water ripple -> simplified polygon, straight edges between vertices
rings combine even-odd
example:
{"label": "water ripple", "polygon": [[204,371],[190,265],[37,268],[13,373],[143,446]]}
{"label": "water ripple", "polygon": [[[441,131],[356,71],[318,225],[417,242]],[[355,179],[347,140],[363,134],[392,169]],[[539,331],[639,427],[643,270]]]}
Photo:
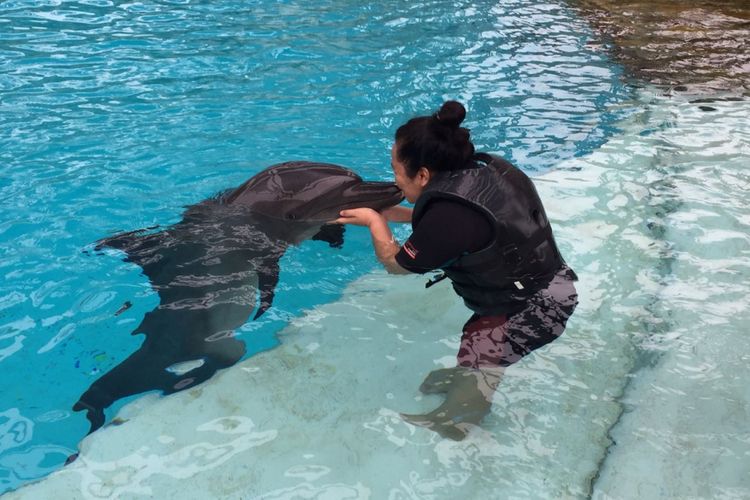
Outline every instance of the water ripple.
{"label": "water ripple", "polygon": [[745,0],[658,0],[647,2],[599,0],[572,0],[602,34],[615,56],[627,69],[630,74],[652,83],[667,86],[673,91],[706,94],[724,93],[749,95],[750,91],[750,62],[748,41],[750,37],[750,4]]}
{"label": "water ripple", "polygon": [[[74,399],[101,371],[110,368],[135,349],[142,339],[127,335],[133,325],[153,304],[154,294],[137,269],[111,255],[91,256],[91,243],[114,231],[174,223],[185,206],[239,183],[270,163],[305,158],[349,165],[371,179],[389,179],[388,150],[395,126],[416,114],[431,112],[447,97],[461,98],[470,109],[468,126],[475,129],[475,141],[481,149],[503,153],[529,171],[541,171],[596,148],[612,131],[610,125],[623,111],[615,106],[628,92],[619,84],[619,70],[586,44],[591,33],[566,5],[554,2],[400,2],[388,0],[373,5],[339,1],[267,3],[259,0],[121,2],[101,0],[13,0],[0,3],[0,267],[0,352],[4,373],[15,373],[12,384],[19,384],[7,406],[18,398],[35,412],[68,411]],[[338,296],[347,282],[376,264],[361,258],[369,242],[362,233],[348,230],[346,248],[335,254],[311,245],[292,250],[287,258],[282,286],[295,289],[268,314],[270,324],[245,326],[242,336],[266,348],[276,344],[273,332],[301,310]],[[54,435],[70,448],[86,426],[80,414],[58,420],[40,436]],[[115,314],[127,300],[135,305],[117,318]]]}

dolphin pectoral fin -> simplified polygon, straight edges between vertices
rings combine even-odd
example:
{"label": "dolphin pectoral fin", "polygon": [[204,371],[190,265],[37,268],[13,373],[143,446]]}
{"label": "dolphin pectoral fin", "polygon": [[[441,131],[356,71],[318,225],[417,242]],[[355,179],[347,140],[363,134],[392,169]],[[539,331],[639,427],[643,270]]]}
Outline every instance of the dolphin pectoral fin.
{"label": "dolphin pectoral fin", "polygon": [[279,277],[279,262],[278,258],[269,258],[264,260],[263,264],[258,271],[258,287],[260,296],[259,305],[253,320],[256,320],[270,308],[274,299],[275,289],[278,283]]}
{"label": "dolphin pectoral fin", "polygon": [[318,233],[312,237],[312,240],[327,242],[333,248],[342,248],[344,241],[345,226],[342,224],[324,224]]}

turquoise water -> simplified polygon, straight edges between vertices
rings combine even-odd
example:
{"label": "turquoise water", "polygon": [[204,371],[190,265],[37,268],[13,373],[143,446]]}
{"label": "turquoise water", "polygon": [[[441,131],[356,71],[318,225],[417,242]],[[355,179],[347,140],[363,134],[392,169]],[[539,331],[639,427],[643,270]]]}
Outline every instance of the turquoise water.
{"label": "turquoise water", "polygon": [[[370,5],[353,2],[183,2],[119,3],[103,1],[7,2],[0,4],[0,237],[0,368],[3,378],[0,406],[0,493],[57,470],[89,428],[83,415],[71,412],[71,406],[90,383],[137,348],[142,339],[128,334],[157,300],[139,270],[112,255],[98,256],[88,253],[93,242],[111,232],[177,222],[183,207],[239,183],[270,164],[297,158],[345,164],[371,179],[389,179],[388,150],[395,127],[413,115],[435,110],[445,98],[457,98],[469,106],[468,124],[480,149],[502,154],[535,175],[595,150],[617,131],[613,124],[626,113],[629,90],[620,81],[620,70],[608,60],[584,24],[563,3],[513,2],[382,2]],[[340,252],[310,241],[285,256],[275,310],[239,331],[251,355],[277,345],[276,333],[304,310],[338,298],[347,284],[376,267],[364,232],[349,229],[347,245]],[[126,300],[134,303],[130,311],[114,315]],[[110,419],[121,403],[108,411]]]}
{"label": "turquoise water", "polygon": [[648,499],[720,498],[743,499],[750,497],[748,420],[750,416],[750,357],[745,340],[750,319],[750,257],[748,250],[750,227],[745,200],[750,152],[749,101],[715,101],[709,113],[703,105],[650,87],[634,94],[637,111],[617,124],[620,130],[589,154],[567,160],[535,180],[566,256],[579,275],[580,304],[563,337],[508,369],[494,397],[491,414],[462,441],[455,442],[404,422],[397,413],[427,411],[440,404],[441,396],[420,394],[418,384],[429,370],[454,364],[459,331],[468,313],[449,287],[437,286],[424,291],[424,276],[390,276],[380,269],[354,279],[337,300],[305,310],[279,332],[280,346],[248,358],[194,389],[163,397],[152,393],[125,406],[117,415],[122,424],[104,427],[81,442],[79,459],[45,479],[5,495],[10,499],[66,498],[391,499],[521,498]]}

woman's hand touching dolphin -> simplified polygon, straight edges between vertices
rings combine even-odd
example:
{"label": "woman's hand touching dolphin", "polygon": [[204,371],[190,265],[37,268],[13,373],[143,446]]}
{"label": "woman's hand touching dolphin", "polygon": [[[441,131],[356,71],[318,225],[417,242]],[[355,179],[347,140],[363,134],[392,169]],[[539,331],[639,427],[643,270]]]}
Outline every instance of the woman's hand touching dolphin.
{"label": "woman's hand touching dolphin", "polygon": [[[395,259],[396,254],[400,251],[400,245],[395,239],[387,223],[386,216],[370,208],[355,208],[351,209],[341,210],[339,218],[332,223],[355,225],[367,227],[370,231],[376,255],[378,259],[390,274],[408,274],[409,272],[398,264]],[[403,216],[403,212],[400,210],[393,211],[396,207],[392,207],[383,211],[385,212],[390,210],[391,214]]]}
{"label": "woman's hand touching dolphin", "polygon": [[369,227],[374,223],[382,222],[384,225],[388,221],[379,213],[373,209],[369,208],[355,208],[343,210],[339,213],[340,217],[332,222],[340,224],[345,224]]}
{"label": "woman's hand touching dolphin", "polygon": [[340,213],[340,218],[332,222],[335,223],[357,225],[367,227],[376,216],[380,216],[389,222],[394,222],[403,223],[411,221],[412,209],[401,205],[388,207],[378,212],[369,208],[359,208],[343,210]]}

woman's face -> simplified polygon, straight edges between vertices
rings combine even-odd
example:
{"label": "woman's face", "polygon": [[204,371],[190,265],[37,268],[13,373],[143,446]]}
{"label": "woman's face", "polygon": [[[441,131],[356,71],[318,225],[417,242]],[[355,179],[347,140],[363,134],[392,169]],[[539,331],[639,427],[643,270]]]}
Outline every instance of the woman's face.
{"label": "woman's face", "polygon": [[394,142],[391,152],[391,165],[394,173],[396,185],[402,190],[407,201],[414,204],[419,197],[430,178],[429,170],[424,167],[420,168],[416,176],[412,178],[408,176],[404,163],[398,159],[397,150],[397,146]]}

